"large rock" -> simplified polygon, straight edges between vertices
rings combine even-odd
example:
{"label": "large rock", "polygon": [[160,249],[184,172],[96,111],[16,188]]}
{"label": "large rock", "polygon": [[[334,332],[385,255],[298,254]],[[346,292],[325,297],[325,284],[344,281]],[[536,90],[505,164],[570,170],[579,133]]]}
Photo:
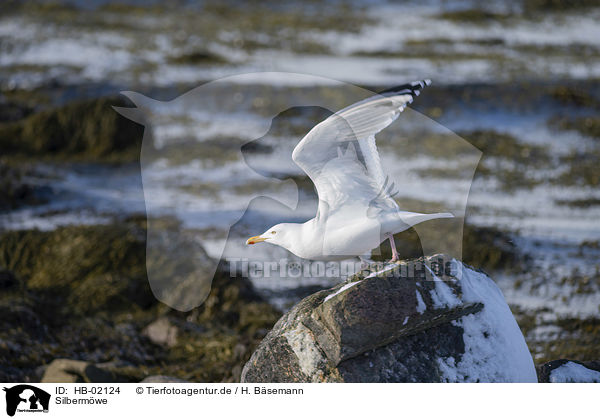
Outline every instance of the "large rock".
{"label": "large rock", "polygon": [[600,383],[600,361],[583,362],[579,361],[564,359],[561,359],[548,362],[540,366],[539,371],[539,381],[545,383]]}
{"label": "large rock", "polygon": [[318,292],[304,299],[281,318],[255,351],[242,372],[242,382],[537,382],[533,361],[521,332],[500,290],[488,276],[442,254],[393,265],[378,266],[373,273],[364,271],[331,289]]}

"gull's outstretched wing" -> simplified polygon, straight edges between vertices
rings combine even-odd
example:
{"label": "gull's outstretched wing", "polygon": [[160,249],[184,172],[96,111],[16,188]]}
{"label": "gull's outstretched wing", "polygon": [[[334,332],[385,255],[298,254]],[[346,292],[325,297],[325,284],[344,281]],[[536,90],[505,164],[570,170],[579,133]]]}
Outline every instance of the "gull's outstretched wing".
{"label": "gull's outstretched wing", "polygon": [[390,196],[389,189],[381,164],[375,141],[375,135],[393,122],[404,109],[420,92],[425,87],[431,83],[425,80],[393,88],[354,104],[341,110],[315,126],[299,143],[295,148],[292,155],[293,160],[304,170],[314,183],[319,197],[319,210],[317,218],[326,210],[332,212],[344,205],[368,207],[375,200],[378,207],[398,208],[395,202]]}

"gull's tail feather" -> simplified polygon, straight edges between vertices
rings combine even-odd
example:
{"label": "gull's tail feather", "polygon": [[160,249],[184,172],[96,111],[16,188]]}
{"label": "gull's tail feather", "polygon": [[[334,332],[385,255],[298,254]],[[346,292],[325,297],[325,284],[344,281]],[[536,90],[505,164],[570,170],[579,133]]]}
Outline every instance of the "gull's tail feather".
{"label": "gull's tail feather", "polygon": [[435,219],[448,218],[454,218],[454,215],[450,213],[439,213],[427,214],[407,212],[401,212],[397,215],[402,221],[404,223],[409,226],[413,226],[420,223],[431,220]]}

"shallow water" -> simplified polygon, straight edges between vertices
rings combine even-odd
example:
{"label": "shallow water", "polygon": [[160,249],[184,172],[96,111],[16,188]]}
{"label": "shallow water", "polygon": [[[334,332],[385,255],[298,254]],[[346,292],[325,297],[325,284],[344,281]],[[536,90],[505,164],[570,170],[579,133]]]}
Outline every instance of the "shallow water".
{"label": "shallow water", "polygon": [[[51,80],[67,80],[71,83],[109,81],[135,88],[146,86],[170,86],[181,83],[192,84],[232,74],[256,71],[298,71],[326,76],[352,83],[382,85],[423,78],[424,74],[438,83],[493,82],[523,79],[592,78],[600,76],[600,29],[597,24],[600,10],[573,10],[565,13],[541,12],[529,15],[520,13],[517,5],[498,11],[496,19],[479,20],[456,17],[452,12],[470,7],[461,2],[414,2],[403,5],[373,2],[364,7],[336,8],[336,2],[316,12],[311,7],[297,8],[290,2],[268,13],[260,8],[232,3],[229,12],[191,1],[186,7],[140,7],[133,9],[106,6],[88,10],[73,10],[66,7],[31,8],[0,18],[0,38],[2,42],[0,57],[4,87],[32,87],[42,85]],[[197,51],[209,53],[201,62],[173,62],[175,58]],[[288,21],[287,26],[277,26],[277,20]],[[286,84],[286,79],[280,78],[272,83]]]}

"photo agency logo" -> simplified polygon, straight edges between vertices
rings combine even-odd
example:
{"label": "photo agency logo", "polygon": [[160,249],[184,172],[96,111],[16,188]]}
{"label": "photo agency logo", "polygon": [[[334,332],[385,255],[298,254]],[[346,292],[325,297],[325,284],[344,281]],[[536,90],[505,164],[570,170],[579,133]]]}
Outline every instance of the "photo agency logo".
{"label": "photo agency logo", "polygon": [[366,267],[363,262],[350,261],[297,261],[287,258],[276,261],[257,261],[239,258],[228,258],[229,273],[232,278],[238,275],[251,278],[281,278],[285,279],[310,278],[345,279],[360,271],[367,275],[374,274],[380,277],[401,277],[411,280],[433,280],[437,277],[443,276],[448,277],[457,277],[461,271],[455,259],[446,259],[442,254],[429,260],[412,263],[405,263],[401,262],[387,266],[384,262],[372,262]]}
{"label": "photo agency logo", "polygon": [[[117,112],[145,126],[141,152],[141,172],[147,216],[147,274],[155,297],[177,310],[188,311],[200,305],[207,298],[213,279],[218,272],[247,276],[253,281],[296,278],[345,277],[368,267],[373,271],[372,258],[386,259],[396,264],[402,259],[443,253],[448,261],[462,256],[462,233],[468,194],[481,152],[460,136],[408,106],[431,84],[427,79],[377,91],[326,78],[296,73],[265,72],[235,75],[204,84],[172,100],[162,102],[132,91],[122,92],[136,107],[116,107]],[[396,235],[407,232],[399,242]]]}
{"label": "photo agency logo", "polygon": [[26,384],[22,384],[8,388],[4,387],[6,404],[6,411],[7,415],[12,417],[17,413],[36,413],[41,412],[46,414],[49,410],[49,404],[51,395],[45,391],[37,387]]}

